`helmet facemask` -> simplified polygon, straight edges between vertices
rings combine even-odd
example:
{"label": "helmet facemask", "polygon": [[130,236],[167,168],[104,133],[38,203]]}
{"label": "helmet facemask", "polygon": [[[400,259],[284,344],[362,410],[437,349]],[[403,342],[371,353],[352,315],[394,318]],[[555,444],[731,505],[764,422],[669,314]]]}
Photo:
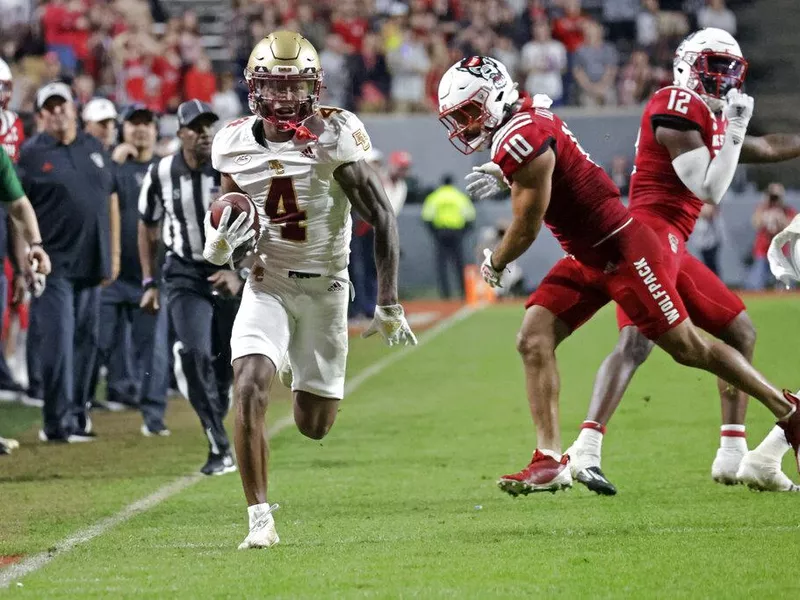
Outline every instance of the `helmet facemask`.
{"label": "helmet facemask", "polygon": [[692,70],[700,85],[701,89],[700,93],[718,99],[723,99],[731,89],[742,89],[748,65],[744,59],[730,54],[706,51],[699,54],[694,62]]}
{"label": "helmet facemask", "polygon": [[312,116],[317,109],[322,85],[322,72],[294,74],[274,74],[263,72],[254,72],[246,69],[245,76],[249,89],[248,101],[250,110],[255,114],[276,127],[277,131],[293,131],[302,126],[303,122]]}
{"label": "helmet facemask", "polygon": [[491,91],[488,87],[484,87],[462,102],[439,113],[439,119],[448,131],[448,139],[461,153],[468,154],[481,149],[490,138],[494,129],[498,124],[487,108],[486,101]]}

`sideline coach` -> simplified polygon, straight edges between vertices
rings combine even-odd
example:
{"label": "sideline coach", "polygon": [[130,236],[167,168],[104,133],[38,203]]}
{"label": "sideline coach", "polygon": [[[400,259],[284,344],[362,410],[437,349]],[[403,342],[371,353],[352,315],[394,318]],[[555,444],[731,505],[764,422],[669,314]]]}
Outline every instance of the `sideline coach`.
{"label": "sideline coach", "polygon": [[61,442],[89,441],[93,439],[87,406],[88,392],[98,332],[99,284],[104,280],[113,280],[119,271],[120,247],[119,213],[114,176],[109,158],[98,140],[78,130],[76,109],[69,87],[60,81],[45,85],[37,93],[35,106],[42,131],[23,145],[18,166],[24,188],[35,210],[40,226],[44,248],[51,258],[52,270],[43,294],[31,302],[29,341],[40,358],[44,400],[42,441]]}

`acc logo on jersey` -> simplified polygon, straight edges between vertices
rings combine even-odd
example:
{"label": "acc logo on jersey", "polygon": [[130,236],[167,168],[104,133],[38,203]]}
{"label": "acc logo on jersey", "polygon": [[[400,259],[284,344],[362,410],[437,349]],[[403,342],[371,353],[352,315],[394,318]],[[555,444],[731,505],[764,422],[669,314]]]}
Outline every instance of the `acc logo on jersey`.
{"label": "acc logo on jersey", "polygon": [[500,71],[496,62],[492,58],[477,56],[473,56],[462,60],[459,70],[467,71],[492,83],[495,88],[500,89],[506,85],[506,78]]}
{"label": "acc logo on jersey", "polygon": [[282,163],[278,160],[268,160],[268,165],[270,169],[276,172],[276,174],[281,175],[286,171]]}
{"label": "acc logo on jersey", "polygon": [[249,155],[244,154],[246,155],[237,155],[234,161],[237,165],[245,165],[250,162],[252,157]]}
{"label": "acc logo on jersey", "polygon": [[668,239],[670,246],[671,249],[674,254],[677,254],[679,245],[679,241],[678,239],[673,233],[669,233],[668,235]]}
{"label": "acc logo on jersey", "polygon": [[364,151],[368,151],[371,146],[370,141],[368,137],[363,129],[359,129],[352,133],[353,138],[357,146],[360,146]]}
{"label": "acc logo on jersey", "polygon": [[91,159],[97,167],[102,169],[104,167],[104,163],[102,155],[99,153],[95,152],[90,154]]}

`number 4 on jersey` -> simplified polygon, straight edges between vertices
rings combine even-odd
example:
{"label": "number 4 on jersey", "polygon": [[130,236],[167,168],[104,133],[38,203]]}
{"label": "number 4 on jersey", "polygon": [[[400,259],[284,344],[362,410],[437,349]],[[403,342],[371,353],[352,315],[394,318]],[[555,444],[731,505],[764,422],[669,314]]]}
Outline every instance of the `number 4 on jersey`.
{"label": "number 4 on jersey", "polygon": [[291,177],[276,177],[271,180],[269,189],[265,201],[265,212],[273,224],[281,225],[281,239],[299,242],[305,242],[307,238],[306,221],[306,211],[300,210],[297,204],[297,197],[293,182]]}

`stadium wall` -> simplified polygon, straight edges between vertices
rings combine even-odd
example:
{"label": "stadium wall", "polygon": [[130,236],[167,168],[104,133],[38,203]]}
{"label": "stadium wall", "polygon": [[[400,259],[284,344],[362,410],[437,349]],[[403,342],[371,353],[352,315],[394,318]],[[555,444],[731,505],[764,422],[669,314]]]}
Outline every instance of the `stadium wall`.
{"label": "stadium wall", "polygon": [[[405,150],[411,152],[414,162],[412,172],[424,185],[436,185],[445,174],[452,174],[457,181],[474,166],[489,160],[488,152],[477,153],[467,156],[461,154],[448,141],[445,129],[434,115],[360,115],[371,137],[374,146],[386,155],[394,150]],[[587,113],[585,109],[566,108],[557,110],[557,114],[564,120],[583,146],[597,163],[604,166],[609,166],[613,157],[621,155],[632,161],[641,112],[641,107],[630,109],[612,109]]]}
{"label": "stadium wall", "polygon": [[[722,202],[721,211],[724,239],[720,252],[721,277],[731,287],[742,287],[747,271],[745,262],[750,256],[755,233],[751,225],[751,218],[756,206],[761,200],[761,195],[754,191],[740,193],[729,193]],[[429,230],[421,222],[421,205],[405,205],[398,220],[401,242],[400,281],[404,295],[414,295],[431,292],[436,286],[435,263],[432,259],[434,250]],[[550,233],[543,228],[540,237],[533,246],[519,261],[528,286],[536,286],[549,269],[564,253]],[[478,251],[476,247],[477,233],[481,227],[491,226],[500,219],[508,219],[511,213],[510,201],[480,203],[476,206],[477,214],[476,228],[470,235],[468,244],[465,250],[467,260],[477,262]],[[800,192],[791,191],[786,196],[787,203],[800,211]],[[689,249],[696,253],[690,238]]]}

